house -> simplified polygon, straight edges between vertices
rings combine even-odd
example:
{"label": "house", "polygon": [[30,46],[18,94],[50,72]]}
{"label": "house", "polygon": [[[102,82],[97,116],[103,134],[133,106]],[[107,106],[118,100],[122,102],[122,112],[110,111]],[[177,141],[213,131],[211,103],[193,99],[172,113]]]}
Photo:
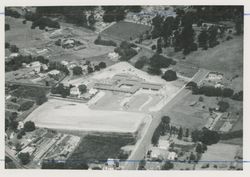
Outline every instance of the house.
{"label": "house", "polygon": [[159,139],[158,146],[158,148],[166,150],[168,150],[169,146],[170,146],[170,142],[167,140]]}
{"label": "house", "polygon": [[169,152],[166,150],[156,147],[153,147],[149,150],[151,150],[151,154],[150,156],[152,160],[162,160],[167,159],[168,155]]}
{"label": "house", "polygon": [[61,73],[60,72],[59,70],[52,70],[47,73],[51,76],[55,76]]}
{"label": "house", "polygon": [[60,62],[62,63],[61,64],[65,66],[66,66],[70,63],[69,62],[64,60]]}
{"label": "house", "polygon": [[17,129],[19,130],[23,128],[24,126],[24,124],[21,120],[20,122],[19,120]]}
{"label": "house", "polygon": [[167,159],[170,160],[176,160],[177,156],[178,155],[174,152],[170,152],[168,155]]}
{"label": "house", "polygon": [[108,55],[109,59],[115,61],[117,61],[119,58],[119,54],[115,52],[110,52]]}
{"label": "house", "polygon": [[79,87],[74,87],[70,89],[70,96],[75,97],[79,97],[80,93],[79,89],[77,88]]}
{"label": "house", "polygon": [[91,95],[95,95],[98,91],[99,90],[91,88],[89,91],[89,92]]}

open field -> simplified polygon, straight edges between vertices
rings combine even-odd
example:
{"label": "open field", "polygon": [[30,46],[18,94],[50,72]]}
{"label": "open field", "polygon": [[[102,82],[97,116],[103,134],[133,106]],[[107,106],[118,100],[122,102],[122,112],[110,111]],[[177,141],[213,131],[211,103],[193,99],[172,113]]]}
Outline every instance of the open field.
{"label": "open field", "polygon": [[56,129],[76,130],[81,131],[111,132],[132,133],[136,132],[142,121],[146,116],[145,114],[124,112],[114,111],[102,111],[92,110],[87,107],[87,105],[79,103],[74,103],[66,101],[58,100],[50,100],[41,106],[29,115],[26,120],[30,120],[35,122],[36,126],[49,128]]}
{"label": "open field", "polygon": [[230,165],[232,165],[238,150],[241,148],[239,145],[232,145],[220,143],[206,147],[209,149],[202,155],[201,161],[203,161],[197,165],[196,168],[200,170],[202,165],[209,163],[210,165],[210,167],[209,168],[205,168],[205,170],[212,169],[214,169],[213,165],[214,167],[215,163],[218,167],[218,168],[223,170],[222,166],[223,167],[227,169]]}
{"label": "open field", "polygon": [[5,32],[5,40],[11,44],[14,44],[18,46],[16,47],[23,48],[27,48],[41,45],[46,42],[43,35],[43,31],[38,29],[39,28],[33,29],[31,29],[31,22],[28,22],[25,24],[22,23],[23,19],[18,19],[6,16],[5,19],[5,23],[9,24],[10,26],[10,31]]}
{"label": "open field", "polygon": [[139,35],[145,33],[148,29],[149,31],[150,27],[145,25],[128,22],[122,21],[120,22],[118,22],[103,31],[102,34],[110,36],[112,39],[112,37],[117,38],[121,40],[130,40],[131,38],[134,39],[139,36]]}

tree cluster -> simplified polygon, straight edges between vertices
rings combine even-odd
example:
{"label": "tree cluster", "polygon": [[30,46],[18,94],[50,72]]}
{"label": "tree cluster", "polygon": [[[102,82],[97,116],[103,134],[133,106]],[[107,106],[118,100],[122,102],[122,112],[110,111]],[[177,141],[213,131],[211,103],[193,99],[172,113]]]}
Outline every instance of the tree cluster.
{"label": "tree cluster", "polygon": [[51,92],[53,94],[59,94],[64,98],[65,98],[70,95],[70,88],[65,86],[61,83],[59,84],[57,85],[59,86],[52,87]]}
{"label": "tree cluster", "polygon": [[46,60],[43,56],[34,57],[30,56],[26,56],[21,55],[14,57],[11,59],[7,61],[5,61],[5,70],[6,72],[13,71],[20,69],[23,65],[21,64],[25,63],[28,64],[35,61],[38,61],[44,64],[47,64],[49,62],[47,58]]}
{"label": "tree cluster", "polygon": [[67,75],[69,75],[70,72],[69,71],[67,67],[67,66],[64,65],[59,62],[55,61],[50,61],[49,64],[48,70],[54,70],[55,69],[61,71]]}
{"label": "tree cluster", "polygon": [[114,51],[120,55],[121,56],[120,59],[122,61],[128,61],[133,57],[136,55],[137,55],[137,51],[132,48],[133,45],[125,41],[124,41],[122,42],[121,42],[120,46],[114,49]]}
{"label": "tree cluster", "polygon": [[14,10],[10,8],[6,7],[5,10],[5,15],[8,16],[16,18],[20,18],[21,16],[21,14]]}
{"label": "tree cluster", "polygon": [[206,128],[201,129],[203,130],[196,130],[191,133],[191,135],[193,142],[195,142],[199,141],[206,145],[210,145],[218,143],[218,142],[220,139],[220,135],[215,131],[210,130]]}

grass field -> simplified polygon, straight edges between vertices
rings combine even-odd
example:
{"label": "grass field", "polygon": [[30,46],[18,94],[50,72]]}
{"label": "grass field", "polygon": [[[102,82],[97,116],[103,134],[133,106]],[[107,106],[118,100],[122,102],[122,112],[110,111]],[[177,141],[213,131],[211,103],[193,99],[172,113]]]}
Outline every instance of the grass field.
{"label": "grass field", "polygon": [[117,38],[121,40],[130,40],[130,38],[134,39],[145,32],[150,29],[150,27],[145,25],[128,22],[121,21],[116,23],[102,32],[102,34],[110,36],[112,38]]}
{"label": "grass field", "polygon": [[49,128],[56,129],[61,129],[83,131],[106,132],[111,132],[132,133],[136,132],[142,121],[146,115],[139,113],[134,113],[115,111],[110,111],[92,110],[87,107],[87,105],[80,103],[75,103],[66,101],[58,100],[50,100],[38,108],[29,115],[26,120],[30,120],[35,122],[36,126]]}
{"label": "grass field", "polygon": [[79,145],[68,160],[71,161],[86,161],[84,162],[94,161],[107,162],[105,161],[109,158],[118,158],[119,153],[122,147],[130,144],[134,144],[135,142],[134,138],[132,137],[125,136],[121,135],[111,136],[102,136],[88,135],[84,137],[83,137]]}

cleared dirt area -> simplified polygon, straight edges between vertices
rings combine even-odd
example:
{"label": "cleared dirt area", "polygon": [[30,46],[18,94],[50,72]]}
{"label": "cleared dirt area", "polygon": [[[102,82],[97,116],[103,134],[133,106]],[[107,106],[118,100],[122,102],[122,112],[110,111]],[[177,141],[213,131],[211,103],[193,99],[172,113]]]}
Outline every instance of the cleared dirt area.
{"label": "cleared dirt area", "polygon": [[134,39],[139,36],[139,35],[145,33],[148,29],[149,31],[150,27],[145,25],[128,22],[122,21],[120,22],[119,22],[106,29],[102,32],[102,34],[107,35],[111,37],[117,38],[121,40],[130,40],[131,38]]}
{"label": "cleared dirt area", "polygon": [[71,130],[86,131],[109,132],[113,132],[132,133],[136,132],[141,123],[146,116],[145,114],[114,111],[109,111],[91,110],[84,104],[52,99],[46,103],[41,106],[29,115],[26,120],[30,120],[35,122],[36,126],[49,128],[56,129],[62,129]]}

